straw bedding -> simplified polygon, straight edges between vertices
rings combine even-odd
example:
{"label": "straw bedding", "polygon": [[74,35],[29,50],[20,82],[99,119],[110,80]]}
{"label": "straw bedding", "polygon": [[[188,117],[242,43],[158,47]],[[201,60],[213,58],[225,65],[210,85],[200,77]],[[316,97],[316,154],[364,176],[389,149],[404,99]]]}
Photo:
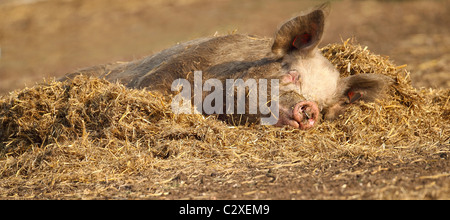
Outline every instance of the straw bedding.
{"label": "straw bedding", "polygon": [[381,199],[385,198],[418,199],[429,198],[450,199],[449,155],[450,151],[450,89],[416,89],[411,86],[409,74],[403,67],[394,65],[388,58],[373,54],[368,49],[347,40],[339,44],[328,45],[322,49],[323,54],[340,70],[342,76],[363,73],[377,73],[391,76],[396,82],[390,89],[389,96],[374,103],[360,103],[349,108],[343,117],[335,121],[322,123],[312,130],[305,131],[256,125],[244,126],[233,126],[209,117],[198,115],[174,115],[170,109],[170,98],[150,91],[130,89],[101,79],[78,76],[73,81],[61,82],[51,81],[5,95],[0,100],[0,198],[67,198],[72,199],[113,198],[226,198],[274,198],[285,199],[294,198],[345,199],[352,198]]}

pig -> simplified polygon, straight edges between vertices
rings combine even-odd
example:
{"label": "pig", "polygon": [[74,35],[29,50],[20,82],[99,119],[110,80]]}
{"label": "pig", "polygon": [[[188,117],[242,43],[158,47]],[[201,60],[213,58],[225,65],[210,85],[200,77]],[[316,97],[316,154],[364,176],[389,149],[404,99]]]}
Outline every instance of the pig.
{"label": "pig", "polygon": [[[323,35],[327,6],[320,6],[307,13],[302,14],[289,20],[280,27],[273,38],[260,37],[251,35],[237,34],[202,38],[179,44],[153,55],[137,60],[125,63],[111,64],[89,68],[68,75],[63,79],[68,79],[80,74],[97,76],[112,82],[119,82],[129,88],[142,89],[157,91],[168,94],[173,94],[171,87],[173,82],[178,79],[187,79],[190,83],[194,81],[193,72],[201,70],[203,79],[217,79],[224,83],[228,79],[277,79],[279,83],[279,112],[275,126],[289,126],[304,130],[312,128],[322,120],[333,120],[341,116],[349,104],[361,101],[371,102],[382,95],[392,80],[385,75],[364,73],[341,78],[338,71],[321,53],[318,47]],[[219,114],[218,118],[233,124],[258,123],[263,114],[248,114],[248,105],[245,114]],[[208,95],[205,91],[202,98]]]}

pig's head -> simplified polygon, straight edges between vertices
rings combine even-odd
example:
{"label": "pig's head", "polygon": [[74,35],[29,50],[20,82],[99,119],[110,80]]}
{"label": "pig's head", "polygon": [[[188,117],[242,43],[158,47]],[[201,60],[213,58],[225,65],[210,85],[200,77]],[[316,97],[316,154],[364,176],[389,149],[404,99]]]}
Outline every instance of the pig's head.
{"label": "pig's head", "polygon": [[373,101],[384,89],[389,82],[389,78],[380,74],[360,74],[342,78],[337,70],[321,53],[317,47],[321,40],[324,29],[325,14],[323,9],[317,9],[308,14],[296,17],[282,25],[276,34],[272,48],[272,52],[281,62],[281,72],[278,77],[280,80],[280,114],[278,122],[276,125],[281,126],[287,125],[301,129],[308,129],[314,127],[322,118],[333,120],[343,113],[347,105],[359,101]]}

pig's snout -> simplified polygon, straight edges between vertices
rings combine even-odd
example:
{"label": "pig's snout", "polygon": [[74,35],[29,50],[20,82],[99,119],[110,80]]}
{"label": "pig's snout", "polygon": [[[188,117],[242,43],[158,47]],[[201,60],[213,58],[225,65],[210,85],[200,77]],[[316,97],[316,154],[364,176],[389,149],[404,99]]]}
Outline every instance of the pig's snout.
{"label": "pig's snout", "polygon": [[302,101],[304,102],[297,103],[294,108],[293,111],[293,119],[299,124],[299,128],[305,130],[311,128],[315,125],[318,120],[319,116],[319,110],[318,106],[315,102],[309,101]]}
{"label": "pig's snout", "polygon": [[309,101],[303,101],[296,104],[293,109],[289,109],[283,108],[280,109],[280,117],[276,126],[283,126],[288,125],[292,127],[297,128],[304,130],[314,127],[317,122],[319,118],[319,110],[318,106],[315,102]]}

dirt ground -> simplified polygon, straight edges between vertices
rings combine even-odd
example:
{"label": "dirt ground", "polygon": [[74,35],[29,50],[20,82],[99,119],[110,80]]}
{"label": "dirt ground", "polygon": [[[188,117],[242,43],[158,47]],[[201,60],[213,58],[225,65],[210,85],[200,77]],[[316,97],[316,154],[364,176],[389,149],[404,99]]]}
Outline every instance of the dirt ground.
{"label": "dirt ground", "polygon": [[[6,94],[13,90],[32,86],[46,78],[59,77],[80,68],[116,61],[128,61],[154,53],[177,43],[204,36],[237,32],[271,37],[279,25],[297,13],[317,4],[317,1],[272,0],[250,1],[224,0],[217,1],[195,0],[144,1],[140,0],[54,0],[34,1],[0,0],[0,94]],[[339,151],[341,156],[328,161],[315,159],[275,163],[265,162],[252,164],[245,160],[234,162],[233,166],[246,167],[240,172],[234,172],[227,164],[213,163],[214,158],[193,161],[191,166],[149,170],[128,179],[124,177],[117,181],[86,182],[80,181],[73,185],[56,184],[51,182],[35,186],[27,183],[26,178],[17,181],[17,185],[9,188],[0,184],[1,198],[16,199],[124,199],[330,199],[450,199],[450,171],[448,127],[444,127],[441,138],[429,144],[434,150],[427,151],[415,146],[408,149],[409,154],[398,153],[399,149],[385,157],[374,147],[367,149],[373,157],[352,149]],[[450,0],[434,1],[344,1],[332,1],[325,34],[321,47],[331,43],[337,43],[352,37],[376,54],[386,56],[399,66],[406,64],[406,69],[411,72],[412,83],[415,87],[446,89],[450,87]],[[197,164],[208,163],[213,165],[202,170],[194,171]],[[268,149],[268,154],[281,155],[281,148]],[[315,145],[317,156],[328,150]],[[149,185],[156,173],[160,177],[157,184]],[[284,129],[281,133],[273,132],[273,135],[291,135]],[[45,148],[41,153],[43,158],[47,157]]]}

